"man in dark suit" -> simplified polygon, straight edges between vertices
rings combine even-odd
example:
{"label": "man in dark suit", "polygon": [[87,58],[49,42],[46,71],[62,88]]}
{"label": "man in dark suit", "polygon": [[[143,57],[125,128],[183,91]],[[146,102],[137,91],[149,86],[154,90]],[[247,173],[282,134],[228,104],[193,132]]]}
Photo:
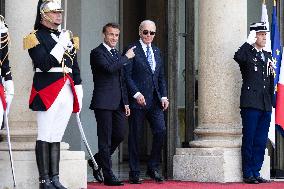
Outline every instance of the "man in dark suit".
{"label": "man in dark suit", "polygon": [[129,177],[130,183],[135,184],[139,184],[142,182],[139,178],[140,174],[139,161],[139,139],[141,136],[145,118],[149,121],[153,136],[153,140],[151,154],[148,162],[147,175],[149,176],[157,182],[163,182],[163,178],[159,173],[159,167],[161,156],[161,152],[164,141],[164,138],[166,131],[164,116],[164,112],[168,107],[166,84],[164,76],[164,65],[161,56],[160,50],[152,44],[156,31],[156,27],[154,21],[146,20],[140,23],[139,30],[140,39],[128,48],[136,46],[134,58],[129,61],[132,62],[125,67],[125,75],[130,101],[131,115],[129,119],[129,136],[128,140],[129,154],[129,164],[130,168]]}
{"label": "man in dark suit", "polygon": [[272,107],[274,96],[274,72],[271,54],[263,49],[266,43],[266,35],[268,31],[265,23],[262,22],[258,23],[254,23],[250,25],[250,33],[247,40],[238,50],[235,54],[234,59],[239,65],[241,72],[243,81],[240,99],[240,103],[242,122],[243,127],[241,132],[243,133],[241,150],[242,154],[242,162],[243,182],[251,184],[256,184],[270,182],[261,177],[259,172],[261,169],[263,163],[271,116]]}
{"label": "man in dark suit", "polygon": [[103,28],[104,42],[90,52],[90,61],[93,77],[94,86],[93,95],[90,107],[94,111],[97,123],[98,146],[99,152],[94,155],[99,167],[98,171],[94,170],[93,164],[89,159],[88,163],[93,169],[94,176],[98,181],[102,182],[102,179],[98,176],[100,169],[102,169],[104,180],[104,184],[112,186],[123,185],[123,182],[119,181],[113,173],[111,169],[111,156],[119,145],[123,140],[126,126],[126,116],[130,116],[130,111],[128,103],[128,98],[123,75],[123,66],[127,64],[129,59],[134,57],[135,55],[132,48],[126,52],[125,56],[122,56],[115,48],[119,38],[120,29],[118,25],[113,23],[108,23]]}

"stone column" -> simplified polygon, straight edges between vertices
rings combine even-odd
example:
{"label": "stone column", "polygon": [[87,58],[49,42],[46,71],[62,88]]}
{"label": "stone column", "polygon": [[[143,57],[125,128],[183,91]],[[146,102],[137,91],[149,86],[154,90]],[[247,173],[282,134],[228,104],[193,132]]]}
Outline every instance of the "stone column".
{"label": "stone column", "polygon": [[[174,158],[174,178],[180,180],[186,180],[208,182],[235,182],[242,181],[241,164],[241,154],[240,150],[241,142],[241,123],[239,105],[239,99],[241,83],[241,77],[238,65],[233,59],[234,53],[242,43],[246,42],[247,30],[247,0],[203,0],[199,2],[199,44],[200,60],[199,65],[198,90],[198,126],[195,130],[195,140],[190,143],[190,148],[185,149],[180,148],[176,150],[176,154]],[[265,173],[264,177],[269,177],[269,162],[265,167]]]}
{"label": "stone column", "polygon": [[[37,132],[36,120],[35,113],[29,110],[28,103],[32,82],[33,72],[32,63],[27,51],[23,51],[23,37],[33,30],[33,27],[36,15],[37,1],[31,0],[20,1],[16,0],[8,0],[5,4],[6,21],[9,27],[9,31],[11,39],[9,58],[15,87],[15,93],[9,116],[9,124],[10,128],[14,162],[17,185],[17,188],[26,189],[34,189],[38,188],[38,174],[34,151]],[[69,147],[68,143],[62,143],[61,148],[61,158],[60,169],[61,181],[69,188],[87,188],[87,170],[84,152],[78,151],[68,151]],[[0,188],[12,188],[13,182],[11,172],[8,148],[6,140],[6,130],[0,132],[0,136],[3,140],[0,143]]]}

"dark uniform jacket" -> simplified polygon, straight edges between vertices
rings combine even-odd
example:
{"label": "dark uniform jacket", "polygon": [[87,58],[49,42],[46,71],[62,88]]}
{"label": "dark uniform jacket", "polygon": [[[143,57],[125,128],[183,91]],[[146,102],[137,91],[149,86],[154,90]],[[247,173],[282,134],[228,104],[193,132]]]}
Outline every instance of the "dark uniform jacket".
{"label": "dark uniform jacket", "polygon": [[2,79],[4,76],[5,81],[10,80],[12,80],[12,77],[9,64],[8,53],[8,48],[9,38],[8,33],[1,33],[1,41],[0,58],[1,58],[0,60],[1,62],[0,63],[1,69],[0,84],[2,84]]}
{"label": "dark uniform jacket", "polygon": [[[151,45],[156,63],[155,70],[153,74],[151,67],[148,62],[144,51],[140,42],[138,41],[132,45],[130,45],[128,49],[134,46],[137,46],[134,50],[135,54],[135,58],[128,60],[131,62],[125,68],[125,73],[127,86],[129,93],[130,97],[130,108],[142,109],[143,108],[150,108],[153,100],[153,98],[158,98],[160,101],[162,97],[167,97],[167,92],[165,79],[164,74],[164,66],[161,55],[160,51],[155,45]],[[146,101],[146,106],[144,107],[138,104],[135,98],[132,97],[139,91],[144,97]]]}
{"label": "dark uniform jacket", "polygon": [[92,71],[93,77],[94,87],[92,99],[90,106],[90,109],[94,110],[96,109],[115,110],[119,108],[119,105],[129,105],[128,100],[127,91],[124,78],[123,67],[128,62],[128,58],[126,56],[122,56],[118,52],[118,59],[115,59],[112,55],[102,43],[97,48],[93,49],[90,54],[90,63]]}
{"label": "dark uniform jacket", "polygon": [[264,62],[258,54],[257,55],[257,50],[251,45],[245,42],[238,50],[235,54],[234,59],[239,65],[242,76],[243,83],[242,86],[240,100],[240,108],[253,108],[264,111],[272,111],[272,107],[274,99],[274,76],[269,65],[272,61],[271,53],[263,50],[262,51],[266,60]]}
{"label": "dark uniform jacket", "polygon": [[12,76],[9,64],[8,54],[9,54],[8,46],[9,42],[9,34],[7,33],[1,33],[1,41],[0,58],[0,68],[1,72],[0,79],[0,98],[2,102],[4,110],[6,110],[6,103],[2,78],[6,79],[5,80],[5,81],[12,80]]}
{"label": "dark uniform jacket", "polygon": [[[53,30],[41,25],[38,30],[34,33],[39,43],[34,47],[29,49],[28,51],[33,63],[34,69],[38,68],[43,72],[35,72],[33,80],[32,92],[30,98],[29,107],[34,111],[46,111],[52,104],[56,98],[60,91],[63,85],[58,88],[58,85],[56,85],[56,82],[60,81],[64,78],[67,79],[66,75],[62,72],[48,72],[51,68],[58,67],[62,68],[62,63],[59,63],[56,58],[52,55],[50,53],[57,43],[52,37],[50,33],[54,33],[57,37],[61,33],[57,30]],[[78,66],[76,49],[74,48],[68,54],[64,54],[63,58],[65,66],[72,69],[72,73],[68,73],[68,77],[74,80],[69,82],[74,82],[74,85],[78,85],[81,84],[81,80],[79,66]]]}

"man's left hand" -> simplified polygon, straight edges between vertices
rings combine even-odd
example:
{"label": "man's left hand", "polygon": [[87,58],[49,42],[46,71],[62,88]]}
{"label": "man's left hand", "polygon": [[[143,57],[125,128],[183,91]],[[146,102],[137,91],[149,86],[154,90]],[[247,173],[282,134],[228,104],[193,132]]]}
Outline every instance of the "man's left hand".
{"label": "man's left hand", "polygon": [[162,99],[161,102],[162,103],[163,111],[164,111],[168,108],[169,104],[169,103],[168,99]]}
{"label": "man's left hand", "polygon": [[129,105],[125,105],[125,110],[126,116],[130,116],[130,110]]}

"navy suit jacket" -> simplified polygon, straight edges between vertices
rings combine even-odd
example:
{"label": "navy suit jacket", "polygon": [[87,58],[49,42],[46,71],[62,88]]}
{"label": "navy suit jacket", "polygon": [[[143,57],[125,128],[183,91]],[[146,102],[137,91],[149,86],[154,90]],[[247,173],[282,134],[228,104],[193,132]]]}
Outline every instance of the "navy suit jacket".
{"label": "navy suit jacket", "polygon": [[[125,75],[127,87],[129,95],[130,103],[130,108],[138,108],[136,109],[149,108],[153,101],[154,95],[157,95],[158,99],[161,100],[161,97],[167,97],[167,92],[165,79],[164,74],[164,63],[163,63],[160,51],[156,46],[152,45],[152,49],[154,53],[154,57],[156,62],[156,65],[154,73],[152,71],[145,54],[143,49],[139,41],[138,41],[131,45],[130,45],[128,49],[134,46],[136,46],[135,50],[134,48],[135,57],[129,60],[131,62],[124,67],[125,71]],[[144,97],[146,101],[146,107],[141,106],[137,103],[135,98],[133,96],[139,91]]]}
{"label": "navy suit jacket", "polygon": [[128,58],[125,56],[121,56],[120,52],[118,55],[119,59],[117,61],[102,43],[97,48],[93,49],[90,54],[90,61],[93,77],[94,87],[92,99],[90,106],[90,109],[94,110],[95,109],[99,109],[114,110],[118,109],[120,104],[127,105],[129,104],[128,101],[127,91],[123,74],[123,66],[127,64]]}

